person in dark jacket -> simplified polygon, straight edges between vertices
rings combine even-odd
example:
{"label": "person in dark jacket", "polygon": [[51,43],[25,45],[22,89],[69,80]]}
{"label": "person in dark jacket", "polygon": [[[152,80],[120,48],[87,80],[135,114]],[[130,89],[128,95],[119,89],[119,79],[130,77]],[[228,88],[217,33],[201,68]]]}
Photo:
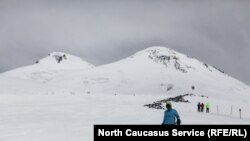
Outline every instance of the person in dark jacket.
{"label": "person in dark jacket", "polygon": [[171,103],[167,102],[169,103],[166,103],[166,106],[167,110],[165,110],[164,114],[164,118],[162,124],[163,125],[180,125],[181,122],[180,117],[178,113],[174,108],[173,110]]}
{"label": "person in dark jacket", "polygon": [[201,112],[205,111],[204,110],[204,103],[201,103]]}
{"label": "person in dark jacket", "polygon": [[200,101],[197,105],[198,111],[199,113],[201,110],[201,105]]}

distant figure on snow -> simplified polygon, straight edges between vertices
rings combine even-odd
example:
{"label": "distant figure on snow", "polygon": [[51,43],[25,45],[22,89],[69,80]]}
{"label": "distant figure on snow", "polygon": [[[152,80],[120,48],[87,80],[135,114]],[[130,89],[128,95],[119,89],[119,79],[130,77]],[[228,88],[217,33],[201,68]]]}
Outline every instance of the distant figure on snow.
{"label": "distant figure on snow", "polygon": [[206,113],[209,113],[209,109],[210,105],[208,101],[205,106],[206,108]]}
{"label": "distant figure on snow", "polygon": [[167,102],[166,105],[167,110],[165,110],[164,115],[164,117],[162,125],[177,125],[175,124],[180,125],[181,123],[181,122],[178,112],[174,109],[172,109],[172,104],[169,102]]}
{"label": "distant figure on snow", "polygon": [[197,105],[198,111],[199,113],[201,110],[201,105],[200,101]]}
{"label": "distant figure on snow", "polygon": [[201,103],[200,108],[201,108],[201,112],[205,111],[204,110],[204,103]]}

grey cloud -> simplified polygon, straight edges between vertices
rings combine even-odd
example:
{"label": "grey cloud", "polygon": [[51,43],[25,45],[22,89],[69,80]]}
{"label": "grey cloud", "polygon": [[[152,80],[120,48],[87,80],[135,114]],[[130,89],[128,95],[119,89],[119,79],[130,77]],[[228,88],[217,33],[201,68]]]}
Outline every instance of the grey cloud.
{"label": "grey cloud", "polygon": [[94,64],[99,65],[119,60],[147,47],[155,45],[160,45],[169,47],[181,52],[188,54],[212,65],[222,68],[229,74],[249,84],[250,84],[250,66],[247,64],[250,59],[249,44],[250,46],[250,8],[250,1],[244,0],[223,0],[219,1],[213,0],[192,0],[188,1],[184,0],[135,0],[131,1],[127,0],[91,0],[87,1],[73,0],[0,0],[0,71],[6,71],[14,68],[32,63],[53,51],[63,51],[77,55]]}

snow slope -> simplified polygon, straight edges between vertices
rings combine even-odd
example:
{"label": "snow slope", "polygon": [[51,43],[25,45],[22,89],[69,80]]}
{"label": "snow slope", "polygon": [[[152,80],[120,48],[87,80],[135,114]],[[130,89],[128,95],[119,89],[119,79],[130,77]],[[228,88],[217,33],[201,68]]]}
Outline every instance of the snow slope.
{"label": "snow slope", "polygon": [[[98,124],[162,124],[164,110],[149,109],[142,106],[146,103],[149,103],[164,97],[144,95],[146,96],[118,95],[97,95],[81,94],[75,95],[62,94],[60,95],[1,95],[0,104],[1,117],[0,120],[0,140],[3,141],[83,141],[93,141],[93,125]],[[196,112],[196,102],[186,103],[173,103],[173,107],[178,110],[183,124],[250,124],[250,116],[246,117],[245,112],[249,112],[249,107],[244,107],[242,118],[240,121],[237,107],[234,105],[233,113],[230,117],[230,107],[229,103],[224,105],[219,105],[219,112],[216,111],[216,99],[211,101],[211,113],[200,113]]]}
{"label": "snow slope", "polygon": [[[46,57],[37,61],[36,64],[15,69],[1,74],[0,77],[0,85],[2,86],[0,89],[0,94],[6,93],[9,94],[20,94],[18,93],[25,94],[54,94],[56,90],[59,93],[69,93],[70,91],[62,85],[58,86],[57,85],[58,82],[48,83],[56,78],[60,78],[62,76],[73,74],[78,72],[82,72],[90,70],[94,68],[94,65],[82,60],[81,58],[61,52],[53,52]],[[68,82],[68,80],[73,78],[64,79],[62,80]]]}
{"label": "snow slope", "polygon": [[[77,57],[64,53],[58,52],[52,53],[47,57],[38,61],[36,64],[20,68],[0,74],[0,141],[68,141],[93,140],[93,124],[161,124],[164,110],[149,109],[143,105],[171,97],[189,93],[194,95],[185,97],[188,103],[173,103],[173,106],[179,111],[183,124],[250,124],[250,88],[243,83],[229,76],[217,69],[196,59],[164,47],[150,47],[122,60],[109,64],[96,67]],[[196,104],[199,102],[210,102],[211,106],[211,113],[200,113],[196,112]],[[242,108],[242,120],[239,119],[239,108]],[[231,106],[233,110],[231,114]]]}
{"label": "snow slope", "polygon": [[[123,78],[124,86],[121,92],[126,91],[128,87],[125,85],[129,85],[131,91],[126,93],[143,93],[153,94],[180,93],[197,93],[205,95],[211,95],[219,93],[235,93],[240,94],[249,92],[249,87],[237,80],[223,73],[215,68],[211,66],[201,62],[194,58],[189,57],[185,55],[164,47],[152,47],[145,50],[139,52],[131,56],[130,57],[114,63],[102,66],[100,67],[102,68],[115,71],[120,72]],[[195,92],[190,88],[195,85]],[[216,89],[216,93],[212,92]]]}
{"label": "snow slope", "polygon": [[[42,93],[49,93],[52,91],[58,91],[58,88],[66,88],[69,92],[78,93],[128,94],[152,94],[156,95],[177,94],[193,93],[208,96],[220,96],[224,98],[224,94],[231,95],[248,95],[249,91],[249,86],[247,86],[241,82],[223,73],[219,70],[211,66],[201,62],[194,58],[189,57],[185,55],[164,47],[151,47],[117,62],[97,67],[92,67],[94,66],[80,59],[80,58],[63,53],[53,53],[43,59],[39,60],[39,63],[31,66],[21,68],[2,74],[4,76],[31,80],[33,82],[42,82],[42,87],[45,85],[49,87],[52,86],[56,89]],[[58,57],[62,58],[61,62],[58,62]]]}
{"label": "snow slope", "polygon": [[51,53],[46,57],[37,61],[36,60],[36,64],[31,65],[12,70],[8,72],[1,74],[7,76],[11,77],[15,77],[24,79],[28,79],[34,81],[48,81],[54,77],[63,73],[76,70],[83,71],[89,69],[94,68],[94,66],[78,57],[61,52],[55,52]]}

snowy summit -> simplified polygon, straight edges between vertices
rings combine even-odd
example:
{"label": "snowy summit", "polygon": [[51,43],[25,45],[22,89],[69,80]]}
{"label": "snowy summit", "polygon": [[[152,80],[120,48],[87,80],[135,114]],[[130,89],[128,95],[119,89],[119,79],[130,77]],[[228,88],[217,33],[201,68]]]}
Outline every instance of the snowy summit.
{"label": "snowy summit", "polygon": [[37,64],[46,66],[48,68],[52,68],[54,67],[55,69],[58,68],[72,69],[83,68],[88,68],[93,67],[93,65],[84,61],[80,58],[66,53],[60,52],[53,52],[48,55],[48,57],[43,58],[36,62]]}
{"label": "snowy summit", "polygon": [[123,94],[144,94],[155,95],[195,93],[206,95],[218,95],[218,93],[231,93],[239,95],[249,92],[248,86],[241,82],[227,75],[222,71],[198,60],[165,47],[151,47],[144,50],[140,51],[129,57],[113,63],[95,67],[89,63],[84,61],[80,58],[75,56],[60,52],[55,52],[51,53],[46,57],[36,62],[36,64],[16,69],[2,74],[2,75],[13,78],[13,77],[31,80],[37,82],[42,82],[49,86],[53,85],[64,88],[67,86],[69,90],[78,93],[97,93],[108,94],[112,93]]}

